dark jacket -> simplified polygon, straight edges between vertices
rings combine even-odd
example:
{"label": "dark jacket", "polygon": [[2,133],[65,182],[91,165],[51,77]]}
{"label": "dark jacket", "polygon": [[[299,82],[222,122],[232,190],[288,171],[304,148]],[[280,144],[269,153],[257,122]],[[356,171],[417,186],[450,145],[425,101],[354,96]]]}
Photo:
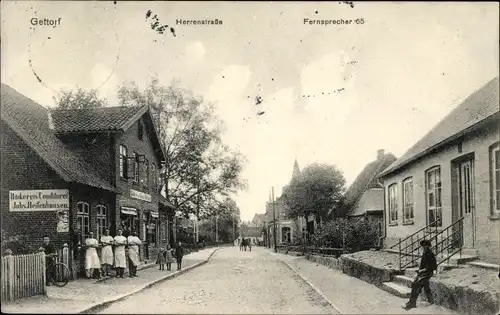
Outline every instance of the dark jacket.
{"label": "dark jacket", "polygon": [[182,246],[177,245],[175,249],[175,255],[177,259],[182,259],[183,255],[184,255],[184,251],[182,247]]}
{"label": "dark jacket", "polygon": [[437,268],[437,263],[436,258],[432,250],[429,249],[425,251],[424,252],[422,256],[419,269],[425,269],[427,274],[432,274]]}

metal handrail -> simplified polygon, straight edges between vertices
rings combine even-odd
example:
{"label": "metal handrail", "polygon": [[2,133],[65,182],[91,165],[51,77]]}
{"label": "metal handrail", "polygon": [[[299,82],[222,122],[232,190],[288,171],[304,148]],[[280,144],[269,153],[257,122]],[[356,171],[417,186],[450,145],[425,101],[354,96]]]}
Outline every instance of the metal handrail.
{"label": "metal handrail", "polygon": [[[435,250],[435,255],[437,256],[442,253],[447,252],[446,257],[440,260],[437,264],[438,266],[445,261],[449,261],[449,258],[461,251],[463,245],[462,242],[462,230],[460,227],[458,231],[452,231],[450,236],[450,230],[458,224],[458,225],[462,226],[464,218],[463,216],[445,228],[438,231],[436,225],[435,234],[431,237],[436,241],[433,247]],[[430,226],[430,224],[395,244],[399,246],[399,264],[400,270],[410,265],[415,265],[415,255],[412,254],[416,251],[419,251],[421,247],[419,241],[422,239],[417,235],[416,241],[412,238],[417,234],[423,231]],[[450,254],[450,250],[455,244],[457,233],[459,237],[458,248]],[[403,262],[403,258],[412,257],[407,262]],[[438,236],[442,236],[440,242],[438,242]],[[408,239],[410,239],[410,244],[406,244]],[[403,242],[405,242],[406,247],[402,247]],[[448,235],[443,238],[444,232]],[[411,251],[407,251],[409,247],[411,247]],[[448,242],[451,238],[452,242]],[[441,244],[441,251],[439,248]],[[432,223],[438,222],[436,221]],[[417,244],[415,248],[415,244]]]}
{"label": "metal handrail", "polygon": [[400,239],[399,242],[390,247],[392,249],[397,246],[398,246],[399,243],[404,242],[409,239],[416,235],[417,234],[427,229],[429,229],[429,227],[433,227],[432,225],[438,222],[440,220],[435,220],[424,227],[420,229],[412,234],[403,239]]}

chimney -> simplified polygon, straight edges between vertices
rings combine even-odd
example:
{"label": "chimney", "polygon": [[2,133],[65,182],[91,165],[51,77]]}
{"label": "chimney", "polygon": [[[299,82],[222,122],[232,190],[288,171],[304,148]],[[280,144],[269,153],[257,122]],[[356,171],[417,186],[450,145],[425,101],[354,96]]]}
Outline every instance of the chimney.
{"label": "chimney", "polygon": [[384,149],[381,149],[377,150],[377,159],[380,160],[384,158],[385,154],[385,150]]}

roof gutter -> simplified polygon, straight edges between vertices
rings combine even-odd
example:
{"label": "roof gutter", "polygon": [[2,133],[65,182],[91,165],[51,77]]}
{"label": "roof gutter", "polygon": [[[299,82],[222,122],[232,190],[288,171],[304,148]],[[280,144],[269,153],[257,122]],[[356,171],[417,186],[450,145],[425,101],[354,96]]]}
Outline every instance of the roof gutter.
{"label": "roof gutter", "polygon": [[500,112],[496,112],[488,117],[465,129],[449,137],[442,141],[419,153],[415,155],[402,164],[393,169],[390,169],[379,174],[378,178],[382,179],[390,174],[394,173],[408,165],[427,155],[436,150],[441,148],[445,145],[467,134],[477,130],[492,122],[499,117]]}

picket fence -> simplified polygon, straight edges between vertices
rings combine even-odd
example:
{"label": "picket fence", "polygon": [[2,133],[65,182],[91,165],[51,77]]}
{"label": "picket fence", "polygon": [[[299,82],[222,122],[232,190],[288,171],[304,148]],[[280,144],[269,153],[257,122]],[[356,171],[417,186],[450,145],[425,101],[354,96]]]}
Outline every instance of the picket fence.
{"label": "picket fence", "polygon": [[41,251],[40,253],[21,255],[9,255],[2,257],[1,264],[1,301],[11,301],[36,295],[45,294],[45,254]]}
{"label": "picket fence", "polygon": [[[46,274],[45,256],[44,251],[32,254],[20,255],[8,254],[1,259],[1,301],[12,301],[46,293],[45,272]],[[55,261],[64,263],[69,267],[71,272],[70,279],[74,279],[76,274],[76,270],[70,267],[72,264],[71,257],[73,251],[69,249],[67,244],[64,244],[62,248],[57,249],[58,256]]]}

